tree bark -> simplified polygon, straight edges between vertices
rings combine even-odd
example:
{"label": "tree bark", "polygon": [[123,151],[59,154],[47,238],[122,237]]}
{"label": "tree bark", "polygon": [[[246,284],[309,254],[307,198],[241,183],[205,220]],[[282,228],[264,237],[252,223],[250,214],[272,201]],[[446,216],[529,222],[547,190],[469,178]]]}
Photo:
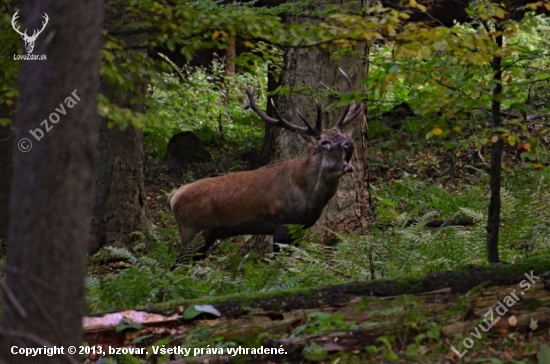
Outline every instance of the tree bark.
{"label": "tree bark", "polygon": [[[366,226],[371,218],[369,203],[368,178],[366,166],[366,147],[364,136],[366,120],[364,115],[360,115],[354,122],[353,131],[356,148],[353,160],[354,172],[342,177],[337,193],[327,205],[318,221],[311,229],[314,234],[322,237],[322,241],[326,243],[330,241],[333,235],[330,230],[340,232],[353,232]],[[285,53],[281,79],[281,84],[290,87],[309,87],[319,91],[320,82],[341,92],[347,92],[347,86],[337,67],[341,67],[351,78],[357,90],[359,82],[367,76],[367,66],[365,62],[367,55],[367,46],[358,44],[353,50],[355,56],[345,55],[338,57],[334,56],[337,49],[331,48],[329,52],[316,49],[297,49],[291,48]],[[269,147],[272,160],[294,158],[301,156],[308,152],[298,141],[295,135],[285,130],[267,127],[267,137],[264,143]],[[300,122],[296,114],[297,109],[310,120],[315,120],[315,103],[312,96],[292,92],[291,96],[279,95],[276,101],[277,107],[285,119]],[[337,109],[329,115],[328,119],[324,115],[323,128],[331,128],[336,122],[343,110]],[[313,17],[304,16],[303,18],[293,17],[287,20],[292,23],[305,23],[315,21]],[[312,3],[313,11],[320,11],[324,6],[340,2],[324,1]],[[325,99],[324,108],[328,105]]]}
{"label": "tree bark", "polygon": [[[9,199],[11,187],[13,171],[12,162],[12,152],[15,130],[11,121],[5,125],[0,127],[0,240],[4,242],[0,244],[0,256],[4,256],[9,228]],[[13,71],[18,70],[18,64],[8,59],[0,70],[0,80],[2,80],[0,87],[6,94],[0,97],[0,119],[13,120],[15,116],[15,106],[10,102],[12,98],[7,91],[15,90],[18,80]],[[20,35],[14,32],[9,32],[8,34],[4,34],[2,48],[6,55],[10,57],[20,49],[21,43]],[[20,1],[12,1],[8,3],[3,2],[3,11],[11,16],[15,11],[21,7]],[[9,65],[9,69],[5,68]]]}
{"label": "tree bark", "polygon": [[[142,231],[148,220],[145,210],[144,169],[143,132],[132,127],[121,130],[115,127],[109,129],[107,120],[99,119],[98,164],[96,173],[93,206],[93,216],[90,231],[89,249],[92,253],[105,246],[126,247],[131,243],[131,234],[136,231]],[[114,86],[103,80],[101,84],[101,93],[107,95],[111,101],[120,107],[128,108],[134,111],[144,112],[144,103],[134,103],[132,99],[142,99],[146,89],[145,80],[141,80],[134,88],[134,94],[123,94]],[[124,8],[125,1],[111,0],[106,5],[107,12],[105,16],[106,27],[112,26],[110,19],[118,17],[113,14],[122,14],[122,18],[129,17]],[[123,37],[125,44],[129,47],[143,44],[146,40],[147,35],[142,34]]]}
{"label": "tree bark", "polygon": [[[0,240],[6,242],[8,238],[9,222],[9,200],[13,170],[12,165],[12,149],[14,145],[13,141],[15,132],[11,126],[0,126],[0,210]],[[0,118],[7,118],[9,113],[8,108],[2,105],[0,108]],[[0,256],[5,254],[3,243],[0,243]]]}
{"label": "tree bark", "polygon": [[230,78],[234,77],[236,68],[235,66],[234,59],[236,55],[236,43],[235,38],[232,37],[227,46],[227,48],[225,56],[225,78]]}
{"label": "tree bark", "polygon": [[[101,1],[80,2],[64,0],[25,1],[21,14],[24,29],[40,29],[45,12],[49,18],[47,26],[36,42],[34,54],[47,56],[47,61],[23,61],[22,65],[16,123],[17,132],[14,144],[26,137],[33,145],[25,154],[14,147],[14,173],[11,194],[9,243],[6,267],[7,280],[0,285],[4,294],[3,317],[0,332],[0,363],[37,363],[37,357],[11,354],[12,347],[24,348],[65,347],[64,354],[51,356],[40,355],[39,363],[79,362],[76,355],[66,353],[70,345],[78,347],[82,342],[81,318],[85,310],[84,297],[84,282],[87,254],[87,233],[89,227],[97,130],[95,125],[99,79],[101,32]],[[37,141],[28,131],[41,128],[44,136]],[[40,124],[44,119],[57,121]],[[55,111],[63,108],[65,112]]]}

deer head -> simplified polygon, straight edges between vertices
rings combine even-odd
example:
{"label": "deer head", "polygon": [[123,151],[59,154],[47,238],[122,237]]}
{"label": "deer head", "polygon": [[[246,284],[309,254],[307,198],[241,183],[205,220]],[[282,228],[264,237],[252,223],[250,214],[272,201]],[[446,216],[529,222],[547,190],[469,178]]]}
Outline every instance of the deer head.
{"label": "deer head", "polygon": [[[248,97],[248,102],[244,104],[245,109],[250,108],[255,112],[266,122],[272,125],[294,132],[302,145],[314,148],[314,153],[319,153],[324,156],[323,161],[323,170],[326,172],[333,170],[337,175],[339,171],[341,174],[354,171],[351,163],[351,159],[354,149],[354,144],[349,135],[343,133],[351,121],[357,117],[362,111],[362,104],[352,103],[347,105],[342,115],[331,129],[322,130],[322,108],[316,99],[317,119],[314,127],[297,109],[296,113],[306,126],[297,126],[286,120],[281,116],[275,105],[273,99],[270,100],[274,110],[276,118],[271,117],[258,107],[254,96],[256,89],[255,86],[251,92],[245,84],[245,90]],[[353,85],[351,79],[340,67],[339,70],[345,79],[350,92],[353,91]]]}
{"label": "deer head", "polygon": [[37,38],[41,33],[44,29],[47,24],[49,19],[45,12],[44,16],[45,21],[42,24],[42,29],[38,30],[34,30],[31,36],[27,35],[27,29],[23,32],[19,31],[19,27],[16,27],[15,22],[19,16],[17,10],[12,19],[11,24],[14,30],[19,34],[20,34],[25,43],[25,48],[28,53],[32,53],[34,48],[35,42]]}

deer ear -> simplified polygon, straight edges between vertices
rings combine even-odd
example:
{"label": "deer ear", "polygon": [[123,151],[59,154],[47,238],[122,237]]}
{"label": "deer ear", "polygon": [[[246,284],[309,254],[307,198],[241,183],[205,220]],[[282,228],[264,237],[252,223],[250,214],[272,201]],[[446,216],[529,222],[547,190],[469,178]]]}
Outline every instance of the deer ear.
{"label": "deer ear", "polygon": [[353,139],[353,136],[355,131],[355,127],[351,126],[353,127],[349,127],[348,130],[344,131],[343,134],[347,137],[351,139]]}
{"label": "deer ear", "polygon": [[303,146],[308,147],[315,145],[315,142],[313,137],[299,134],[295,134],[297,137],[299,141]]}

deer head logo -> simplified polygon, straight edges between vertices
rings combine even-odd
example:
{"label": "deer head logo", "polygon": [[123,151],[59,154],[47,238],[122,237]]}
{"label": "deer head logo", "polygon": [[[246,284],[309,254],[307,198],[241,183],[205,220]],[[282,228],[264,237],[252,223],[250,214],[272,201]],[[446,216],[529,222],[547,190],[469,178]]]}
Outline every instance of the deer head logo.
{"label": "deer head logo", "polygon": [[44,29],[47,24],[49,19],[45,12],[44,16],[45,21],[42,24],[42,29],[38,30],[34,30],[31,36],[27,35],[27,29],[23,32],[19,31],[19,27],[14,24],[19,16],[17,10],[12,19],[11,24],[15,31],[20,34],[25,43],[25,48],[28,54],[32,53],[34,48],[35,42],[37,38],[41,33]]}

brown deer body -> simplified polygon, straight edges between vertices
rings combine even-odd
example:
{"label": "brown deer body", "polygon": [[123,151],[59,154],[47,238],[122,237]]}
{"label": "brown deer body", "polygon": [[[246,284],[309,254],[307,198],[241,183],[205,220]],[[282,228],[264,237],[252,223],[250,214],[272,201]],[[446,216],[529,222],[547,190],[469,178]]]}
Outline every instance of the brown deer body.
{"label": "brown deer body", "polygon": [[[345,174],[353,171],[351,160],[354,149],[354,144],[350,137],[339,131],[362,111],[362,104],[348,105],[344,114],[332,129],[321,131],[321,108],[317,104],[317,122],[314,128],[298,113],[307,127],[298,127],[281,118],[276,110],[277,119],[269,117],[255,104],[254,93],[246,89],[251,107],[265,121],[292,131],[298,134],[302,143],[309,143],[314,149],[306,156],[296,159],[277,161],[257,170],[234,173],[216,177],[203,179],[181,187],[170,195],[169,203],[176,220],[185,258],[190,258],[190,243],[201,232],[205,242],[199,252],[204,254],[216,240],[242,234],[265,235],[274,235],[274,243],[289,244],[289,237],[286,224],[299,224],[310,227],[317,221],[326,205],[336,192],[340,178]],[[351,90],[351,79],[341,70],[346,80]]]}

